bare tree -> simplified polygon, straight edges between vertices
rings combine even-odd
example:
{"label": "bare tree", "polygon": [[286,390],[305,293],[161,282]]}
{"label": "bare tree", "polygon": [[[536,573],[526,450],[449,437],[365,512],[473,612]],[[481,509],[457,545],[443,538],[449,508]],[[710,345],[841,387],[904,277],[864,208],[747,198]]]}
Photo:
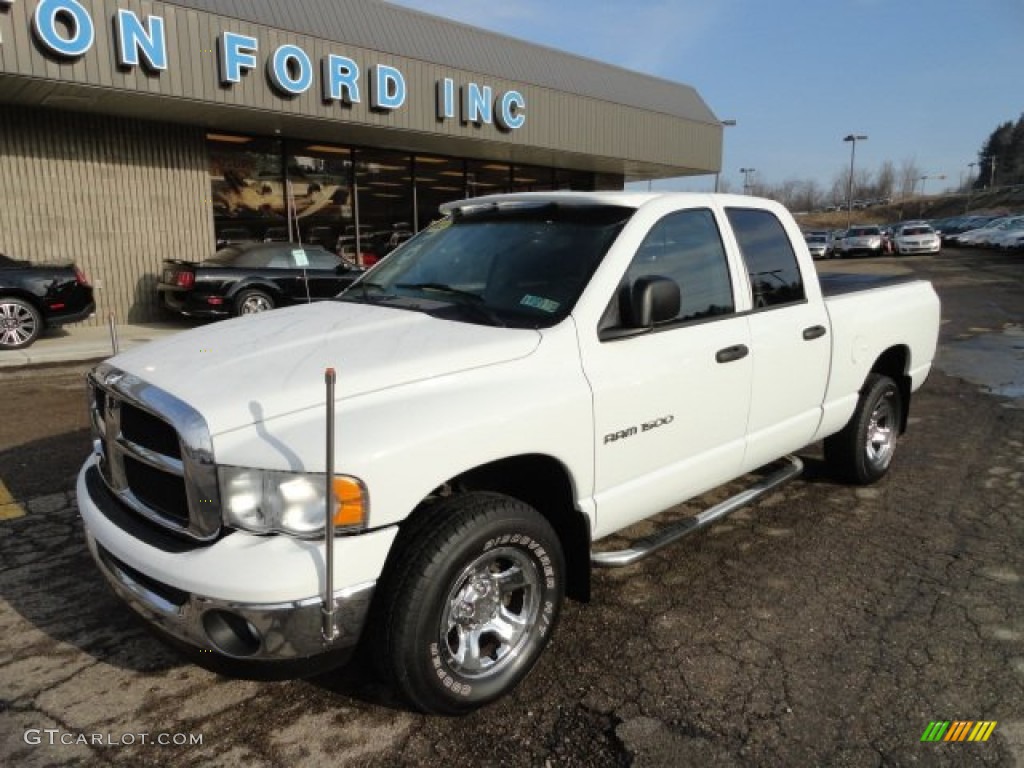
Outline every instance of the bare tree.
{"label": "bare tree", "polygon": [[885,160],[881,166],[876,177],[876,197],[881,198],[892,198],[896,183],[896,170],[892,160]]}
{"label": "bare tree", "polygon": [[920,167],[917,164],[915,158],[911,157],[901,161],[898,174],[898,192],[900,197],[908,197],[912,196],[917,182],[922,174]]}

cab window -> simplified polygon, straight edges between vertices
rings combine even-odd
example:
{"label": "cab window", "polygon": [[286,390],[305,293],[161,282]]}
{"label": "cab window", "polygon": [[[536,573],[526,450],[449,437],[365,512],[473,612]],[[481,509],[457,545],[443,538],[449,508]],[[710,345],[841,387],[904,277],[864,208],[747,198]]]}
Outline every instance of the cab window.
{"label": "cab window", "polygon": [[686,323],[705,320],[734,313],[735,305],[730,275],[724,247],[713,213],[708,209],[689,209],[667,215],[654,225],[638,249],[626,272],[616,297],[609,306],[601,325],[603,331],[622,326],[630,315],[629,304],[632,287],[640,277],[668,278],[678,286],[680,294],[680,308],[675,318],[659,327],[673,327]]}
{"label": "cab window", "polygon": [[796,256],[784,227],[772,212],[760,209],[727,208],[726,213],[734,231],[749,274],[752,291],[752,304],[755,309],[768,308],[803,301],[805,297],[804,287]]}

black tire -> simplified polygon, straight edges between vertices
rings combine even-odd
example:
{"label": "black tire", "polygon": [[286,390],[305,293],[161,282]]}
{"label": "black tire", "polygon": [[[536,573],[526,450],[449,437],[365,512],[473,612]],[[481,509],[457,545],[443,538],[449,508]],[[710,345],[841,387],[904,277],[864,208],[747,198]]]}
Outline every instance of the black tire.
{"label": "black tire", "polygon": [[235,299],[234,306],[235,316],[260,313],[271,310],[275,308],[275,303],[272,297],[263,291],[254,289],[248,289],[240,292]]}
{"label": "black tire", "polygon": [[565,565],[560,543],[550,524],[537,511],[514,498],[483,492],[450,497],[423,511],[403,529],[376,598],[371,650],[379,670],[422,712],[446,715],[464,714],[507,694],[529,673],[554,632],[564,595]]}
{"label": "black tire", "polygon": [[824,441],[826,463],[837,478],[857,485],[866,485],[876,482],[886,474],[891,464],[902,422],[904,405],[900,389],[892,379],[880,374],[872,373],[867,378],[853,415],[847,425],[839,432]]}
{"label": "black tire", "polygon": [[11,297],[2,297],[0,301],[0,350],[15,350],[24,348],[29,346],[37,340],[42,331],[44,324],[40,313],[34,306],[23,300]]}

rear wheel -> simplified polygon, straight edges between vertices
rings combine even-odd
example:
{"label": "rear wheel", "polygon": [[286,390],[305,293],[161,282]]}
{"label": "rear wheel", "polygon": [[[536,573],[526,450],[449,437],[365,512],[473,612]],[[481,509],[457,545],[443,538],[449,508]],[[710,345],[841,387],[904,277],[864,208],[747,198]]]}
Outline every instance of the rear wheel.
{"label": "rear wheel", "polygon": [[36,308],[23,300],[15,298],[0,298],[0,349],[14,350],[29,347],[39,336],[43,327],[42,317]]}
{"label": "rear wheel", "polygon": [[874,373],[869,375],[861,392],[855,412],[844,429],[824,441],[826,462],[835,475],[848,482],[864,485],[877,481],[887,473],[893,458],[902,421],[904,406],[899,388],[890,377]]}
{"label": "rear wheel", "polygon": [[274,309],[275,305],[273,300],[267,293],[257,290],[245,290],[238,295],[235,301],[235,312],[236,316],[260,313]]}
{"label": "rear wheel", "polygon": [[555,628],[564,592],[565,564],[559,541],[550,524],[534,509],[516,499],[492,493],[472,493],[443,500],[409,523],[396,544],[398,557],[382,582],[373,648],[379,668],[415,706],[426,712],[451,715],[468,712],[507,694],[531,671]]}

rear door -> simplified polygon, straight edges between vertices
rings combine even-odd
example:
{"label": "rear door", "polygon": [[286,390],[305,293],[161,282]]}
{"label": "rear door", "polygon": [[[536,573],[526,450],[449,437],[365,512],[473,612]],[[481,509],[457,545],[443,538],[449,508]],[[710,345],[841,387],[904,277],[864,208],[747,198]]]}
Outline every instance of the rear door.
{"label": "rear door", "polygon": [[790,233],[772,209],[727,207],[726,212],[748,274],[752,310],[749,316],[751,348],[752,383],[746,454],[743,461],[744,470],[756,468],[784,454],[801,448],[811,441],[818,427],[827,384],[831,357],[830,323],[816,279],[804,280],[793,244],[800,233]]}

